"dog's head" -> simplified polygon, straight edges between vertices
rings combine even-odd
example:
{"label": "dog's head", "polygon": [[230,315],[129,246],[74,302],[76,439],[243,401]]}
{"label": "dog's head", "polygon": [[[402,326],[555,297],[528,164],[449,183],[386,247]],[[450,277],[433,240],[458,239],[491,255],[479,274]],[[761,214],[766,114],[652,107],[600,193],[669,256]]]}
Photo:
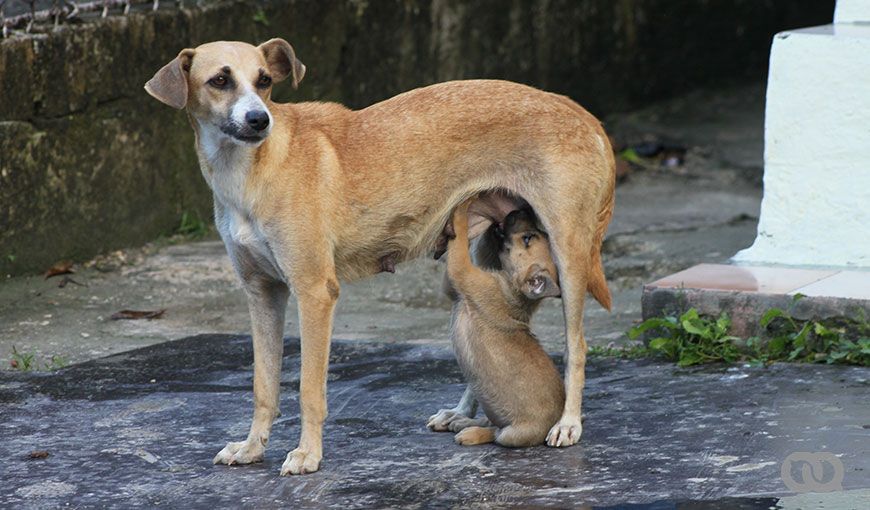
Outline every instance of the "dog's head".
{"label": "dog's head", "polygon": [[234,143],[256,145],[262,142],[269,134],[273,120],[267,104],[273,84],[289,78],[295,89],[304,76],[306,67],[296,58],[293,48],[284,39],[272,39],[258,46],[240,42],[214,42],[181,51],[177,57],[159,70],[145,86],[146,91],[161,102],[178,109],[186,108],[201,125],[217,130]]}
{"label": "dog's head", "polygon": [[529,299],[540,299],[546,297],[557,297],[561,295],[561,290],[558,284],[558,273],[551,255],[547,234],[537,226],[536,217],[530,209],[521,209],[510,213],[505,219],[502,226],[495,227],[502,242],[499,258],[503,269],[510,275],[514,285]]}

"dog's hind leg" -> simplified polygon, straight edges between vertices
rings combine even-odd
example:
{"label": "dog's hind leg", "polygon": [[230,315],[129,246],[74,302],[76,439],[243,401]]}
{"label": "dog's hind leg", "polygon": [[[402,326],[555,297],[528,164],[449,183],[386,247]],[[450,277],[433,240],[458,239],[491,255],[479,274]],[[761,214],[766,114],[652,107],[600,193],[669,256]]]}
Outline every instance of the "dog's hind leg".
{"label": "dog's hind leg", "polygon": [[[613,190],[612,171],[589,172],[576,162],[567,162],[562,160],[559,171],[551,171],[550,175],[560,176],[560,182],[545,186],[538,186],[526,196],[548,232],[552,252],[558,268],[566,330],[565,381],[566,398],[562,416],[547,435],[547,444],[551,446],[569,446],[578,442],[582,432],[581,416],[582,394],[585,383],[585,369],[587,346],[583,329],[583,317],[586,294],[591,280],[597,297],[607,294],[605,302],[609,306],[609,297],[598,257],[593,257],[593,250],[600,250],[600,241],[610,217]],[[607,160],[595,160],[587,163],[607,166]]]}
{"label": "dog's hind leg", "polygon": [[281,368],[283,349],[283,336],[284,316],[289,290],[284,283],[251,276],[244,284],[248,299],[252,325],[254,356],[254,410],[252,424],[247,439],[241,442],[230,442],[213,459],[214,464],[246,464],[262,461],[274,419],[278,416]]}

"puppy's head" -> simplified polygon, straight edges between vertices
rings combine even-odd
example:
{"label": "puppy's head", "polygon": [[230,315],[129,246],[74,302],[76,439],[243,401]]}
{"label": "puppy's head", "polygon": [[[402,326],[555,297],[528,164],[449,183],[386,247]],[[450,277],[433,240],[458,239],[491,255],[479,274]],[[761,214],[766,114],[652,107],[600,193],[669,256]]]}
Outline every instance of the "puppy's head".
{"label": "puppy's head", "polygon": [[530,209],[521,209],[510,213],[505,219],[503,225],[498,231],[502,239],[502,243],[499,257],[503,270],[509,274],[515,286],[529,299],[540,299],[546,297],[557,297],[561,295],[561,290],[558,284],[558,273],[551,255],[547,234],[537,226],[536,217]]}
{"label": "puppy's head", "polygon": [[273,84],[290,78],[295,89],[304,76],[306,67],[296,58],[293,48],[283,39],[272,39],[258,46],[240,42],[213,42],[191,49],[182,50],[176,58],[161,68],[145,86],[146,91],[161,102],[178,109],[186,108],[202,127],[214,130],[234,143],[246,145],[258,145],[269,135],[273,119],[267,105]]}

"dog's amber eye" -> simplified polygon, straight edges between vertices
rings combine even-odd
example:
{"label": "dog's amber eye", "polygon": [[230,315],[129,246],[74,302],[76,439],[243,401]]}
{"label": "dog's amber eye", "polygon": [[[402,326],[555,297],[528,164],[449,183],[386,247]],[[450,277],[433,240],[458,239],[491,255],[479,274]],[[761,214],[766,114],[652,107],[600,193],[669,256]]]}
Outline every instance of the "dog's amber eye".
{"label": "dog's amber eye", "polygon": [[224,76],[220,75],[215,77],[208,81],[213,86],[217,88],[224,88],[228,83],[228,79]]}
{"label": "dog's amber eye", "polygon": [[257,86],[261,88],[265,88],[270,86],[272,82],[272,78],[270,76],[266,75],[261,75],[257,83]]}

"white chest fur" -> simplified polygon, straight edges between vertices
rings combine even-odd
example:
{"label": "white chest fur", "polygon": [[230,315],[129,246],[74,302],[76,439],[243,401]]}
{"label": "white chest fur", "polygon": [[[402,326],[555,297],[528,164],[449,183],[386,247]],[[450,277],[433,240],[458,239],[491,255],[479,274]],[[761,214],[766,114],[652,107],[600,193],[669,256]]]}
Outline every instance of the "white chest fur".
{"label": "white chest fur", "polygon": [[276,260],[261,226],[250,213],[252,207],[251,198],[246,195],[246,182],[253,159],[255,147],[244,146],[231,142],[214,128],[201,125],[198,151],[203,174],[213,192],[215,201],[215,217],[216,225],[235,265],[242,275],[253,271],[267,274],[274,278],[284,280],[284,276]]}

